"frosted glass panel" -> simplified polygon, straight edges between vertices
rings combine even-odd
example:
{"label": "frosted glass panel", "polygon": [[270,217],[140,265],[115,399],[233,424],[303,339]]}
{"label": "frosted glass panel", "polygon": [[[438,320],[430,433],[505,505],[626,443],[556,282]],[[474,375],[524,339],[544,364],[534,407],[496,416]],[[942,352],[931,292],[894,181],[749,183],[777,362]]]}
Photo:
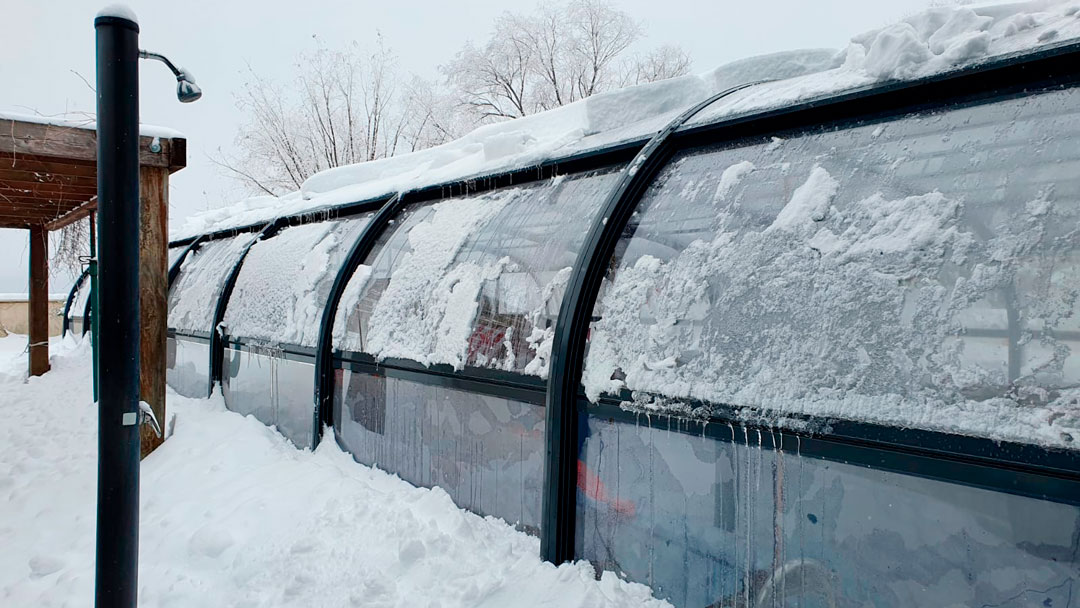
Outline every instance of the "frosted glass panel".
{"label": "frosted glass panel", "polygon": [[256,234],[243,234],[208,242],[186,256],[179,273],[170,290],[168,304],[168,325],[171,329],[190,332],[211,332],[216,308],[221,289],[228,275],[248,244],[255,238]]}
{"label": "frosted glass panel", "polygon": [[353,277],[339,310],[336,347],[386,357],[408,358],[427,364],[486,367],[546,376],[549,346],[566,281],[595,213],[613,186],[618,173],[608,172],[557,178],[417,207],[407,212],[390,230],[394,231]]}
{"label": "frosted glass panel", "polygon": [[1080,94],[1074,89],[754,144],[736,148],[691,150],[678,156],[655,180],[624,233],[615,265],[596,308],[584,380],[590,398],[623,389],[756,408],[773,417],[790,413],[839,417],[1071,448],[1080,426],[1080,240],[1076,228],[1080,219]]}
{"label": "frosted glass panel", "polygon": [[282,229],[272,237],[255,243],[244,258],[224,316],[225,331],[231,337],[252,339],[273,344],[291,344],[313,347],[317,344],[319,327],[324,307],[334,280],[346,255],[370,217],[363,216],[358,218],[301,225]]}

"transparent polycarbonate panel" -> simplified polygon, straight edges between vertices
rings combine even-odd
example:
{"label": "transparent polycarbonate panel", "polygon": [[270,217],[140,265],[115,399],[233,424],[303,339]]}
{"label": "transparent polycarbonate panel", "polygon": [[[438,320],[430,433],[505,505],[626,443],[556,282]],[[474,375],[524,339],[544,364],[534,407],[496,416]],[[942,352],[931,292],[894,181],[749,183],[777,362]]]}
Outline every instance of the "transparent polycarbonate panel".
{"label": "transparent polycarbonate panel", "polygon": [[314,363],[284,358],[275,359],[275,387],[276,425],[279,431],[299,448],[311,448],[314,443],[313,433],[315,428],[314,411]]}
{"label": "transparent polycarbonate panel", "polygon": [[230,346],[223,349],[222,392],[227,408],[243,415],[251,415],[268,426],[275,425],[273,358],[264,354],[252,352]]}
{"label": "transparent polycarbonate panel", "polygon": [[79,284],[78,288],[69,308],[68,315],[73,320],[83,318],[86,310],[86,303],[90,296],[91,288],[91,282],[88,276]]}
{"label": "transparent polycarbonate panel", "polygon": [[172,268],[176,261],[186,248],[188,246],[181,246],[177,247],[173,247],[168,249],[168,268]]}
{"label": "transparent polycarbonate panel", "polygon": [[466,365],[545,375],[555,320],[569,273],[595,214],[612,189],[618,173],[608,172],[557,178],[437,203],[412,214],[372,259],[362,278],[364,286],[353,286],[340,314],[347,330],[338,346],[378,356],[408,358],[427,364],[440,363],[460,368]]}
{"label": "transparent polycarbonate panel", "polygon": [[653,416],[639,426],[590,416],[583,425],[583,449],[579,463],[577,523],[578,556],[652,587],[655,594],[680,608],[732,606],[823,607],[1000,606],[1080,606],[1080,509],[1073,506],[830,461],[763,448],[755,430],[723,428],[721,440],[669,430],[667,418]]}
{"label": "transparent polycarbonate panel", "polygon": [[83,335],[84,324],[84,320],[82,316],[78,316],[72,318],[70,325],[70,334],[75,336],[79,336]]}
{"label": "transparent polycarbonate panel", "polygon": [[167,358],[166,380],[168,385],[181,395],[194,398],[206,398],[209,393],[210,376],[209,371],[209,345],[205,342],[186,339],[181,336],[167,338]]}
{"label": "transparent polycarbonate panel", "polygon": [[335,349],[346,349],[360,352],[364,350],[363,337],[367,331],[367,322],[371,315],[373,306],[388,284],[392,271],[403,253],[411,252],[410,235],[412,228],[421,223],[433,213],[433,205],[429,203],[409,206],[400,212],[377,237],[375,244],[368,256],[356,269],[347,283],[337,310],[332,335],[332,344]]}
{"label": "transparent polycarbonate panel", "polygon": [[358,462],[378,467],[421,487],[439,486],[451,496],[457,505],[483,515],[496,516],[535,535],[539,525],[543,462],[544,413],[542,407],[523,402],[338,369],[335,397],[335,425],[341,444]]}
{"label": "transparent polycarbonate panel", "polygon": [[773,414],[834,416],[1069,448],[1080,429],[1080,358],[1075,351],[1080,344],[1080,231],[1080,105],[1077,90],[1066,90],[830,131],[724,149],[696,149],[677,156],[650,187],[626,230],[594,316],[583,384],[590,398],[622,389],[757,408]]}
{"label": "transparent polycarbonate panel", "polygon": [[257,347],[241,349],[230,346],[225,349],[222,388],[226,406],[231,410],[246,415],[251,415],[268,426],[272,426],[299,448],[309,448],[313,445],[314,413],[313,391],[314,385],[314,363],[289,359],[278,349]]}
{"label": "transparent polycarbonate panel", "polygon": [[272,237],[255,243],[245,256],[227,307],[223,322],[229,336],[247,338],[271,344],[291,344],[313,347],[317,344],[319,327],[324,307],[335,278],[345,257],[362,229],[368,223],[370,215],[355,218],[307,224],[282,229]]}
{"label": "transparent polycarbonate panel", "polygon": [[185,257],[177,277],[170,289],[169,297],[168,326],[179,331],[211,332],[215,310],[221,289],[228,275],[248,244],[255,238],[257,234],[242,234],[237,236],[206,242]]}

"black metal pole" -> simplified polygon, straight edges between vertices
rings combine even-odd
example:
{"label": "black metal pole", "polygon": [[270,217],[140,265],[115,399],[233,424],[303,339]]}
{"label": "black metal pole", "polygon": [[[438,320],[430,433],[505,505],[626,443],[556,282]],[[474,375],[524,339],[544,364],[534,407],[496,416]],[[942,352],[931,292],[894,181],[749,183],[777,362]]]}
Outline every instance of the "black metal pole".
{"label": "black metal pole", "polygon": [[140,343],[139,320],[139,216],[138,25],[126,15],[100,14],[95,20],[97,55],[97,158],[99,242],[99,280],[98,309],[93,312],[99,321],[100,363],[98,497],[97,516],[95,601],[97,608],[133,608],[137,601],[137,583],[140,443],[139,430],[139,361]]}

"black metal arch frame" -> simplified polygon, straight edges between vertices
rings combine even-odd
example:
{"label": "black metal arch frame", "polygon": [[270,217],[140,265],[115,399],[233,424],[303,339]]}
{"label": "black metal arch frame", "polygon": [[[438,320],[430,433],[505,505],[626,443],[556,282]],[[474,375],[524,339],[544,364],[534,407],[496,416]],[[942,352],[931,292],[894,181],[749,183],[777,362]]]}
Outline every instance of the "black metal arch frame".
{"label": "black metal arch frame", "polygon": [[212,393],[214,385],[221,381],[224,352],[223,343],[224,336],[220,326],[223,321],[227,306],[244,260],[253,245],[263,239],[270,237],[280,229],[286,222],[283,218],[266,224],[258,234],[250,240],[236,260],[229,272],[219,292],[214,312],[213,323],[210,329],[210,378],[208,396]]}
{"label": "black metal arch frame", "polygon": [[398,213],[407,205],[407,197],[402,193],[397,193],[386,201],[372,217],[354,241],[335,278],[320,320],[319,335],[315,357],[315,375],[313,401],[314,405],[312,445],[317,446],[321,436],[320,430],[323,425],[332,425],[333,366],[332,355],[332,335],[338,306],[346,288],[356,269],[373,250],[379,237]]}
{"label": "black metal arch frame", "polygon": [[[204,234],[185,241],[186,244],[173,245],[169,247],[184,246],[184,249],[168,270],[167,279],[167,289],[171,289],[180,268],[188,254],[196,249],[205,239]],[[89,268],[82,272],[70,291],[66,301],[63,316],[63,326],[62,335],[66,335],[70,328],[70,308],[82,283],[89,275]],[[92,297],[88,299],[83,311],[84,319],[88,319],[91,312]],[[88,323],[84,323],[83,335],[87,332]]]}
{"label": "black metal arch frame", "polygon": [[[1044,48],[1037,52],[1008,56],[920,80],[884,83],[766,111],[743,114],[704,124],[686,124],[687,119],[714,100],[697,105],[655,137],[632,140],[610,148],[559,159],[537,167],[467,179],[282,218],[273,222],[224,230],[171,243],[178,246],[312,220],[317,213],[333,219],[378,210],[354,242],[336,277],[321,319],[315,359],[315,442],[321,424],[332,424],[335,365],[375,375],[390,373],[428,384],[454,386],[535,402],[546,398],[547,422],[541,541],[543,558],[557,563],[575,557],[577,423],[582,414],[634,423],[634,416],[618,406],[627,396],[605,396],[598,405],[589,403],[580,392],[581,370],[592,308],[615,247],[651,178],[677,152],[705,145],[738,147],[771,136],[826,131],[893,119],[903,115],[1014,98],[1080,84],[1080,43],[1072,42]],[[405,206],[632,161],[593,222],[561,304],[546,392],[533,378],[509,373],[491,374],[479,369],[452,370],[405,361],[377,361],[358,353],[334,353],[331,333],[342,294],[356,267],[370,254],[379,238]],[[852,421],[830,421],[830,431],[783,431],[777,440],[768,421],[746,421],[744,408],[722,404],[705,404],[714,412],[708,420],[662,417],[679,422],[670,430],[692,429],[696,435],[727,428],[727,423],[760,430],[774,449],[800,440],[803,455],[876,468],[1080,505],[1080,453],[1048,450],[1039,447]],[[224,350],[217,330],[243,256],[239,257],[218,299],[210,354]],[[221,352],[211,383],[220,381]]]}
{"label": "black metal arch frame", "polygon": [[70,310],[76,296],[82,284],[89,276],[89,268],[82,270],[82,272],[71,288],[66,299],[62,315],[62,337],[66,335],[70,329]]}
{"label": "black metal arch frame", "polygon": [[190,253],[198,249],[201,244],[204,240],[204,236],[199,236],[187,243],[183,250],[168,270],[167,284],[170,289],[186,258]]}
{"label": "black metal arch frame", "polygon": [[665,166],[675,152],[671,135],[696,114],[721,98],[758,83],[747,83],[721,92],[697,104],[674,119],[638,152],[600,208],[575,262],[560,307],[552,343],[546,402],[545,465],[541,515],[541,557],[556,564],[573,560],[575,549],[577,474],[577,400],[584,361],[585,347],[594,304],[608,261],[612,257],[623,230],[641,197],[661,168]]}

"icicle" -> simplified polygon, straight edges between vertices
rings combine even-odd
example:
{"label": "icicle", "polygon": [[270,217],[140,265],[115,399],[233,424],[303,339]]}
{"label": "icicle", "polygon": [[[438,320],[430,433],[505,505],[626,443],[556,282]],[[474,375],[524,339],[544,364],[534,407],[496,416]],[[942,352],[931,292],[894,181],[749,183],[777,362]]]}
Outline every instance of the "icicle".
{"label": "icicle", "polygon": [[745,564],[745,574],[743,583],[745,600],[745,606],[751,606],[750,592],[751,576],[752,536],[754,502],[754,497],[751,491],[752,461],[752,453],[750,449],[748,431],[747,427],[743,425],[744,443],[746,450],[746,471],[745,475],[746,483],[745,499],[746,515],[746,539],[744,556]]}

